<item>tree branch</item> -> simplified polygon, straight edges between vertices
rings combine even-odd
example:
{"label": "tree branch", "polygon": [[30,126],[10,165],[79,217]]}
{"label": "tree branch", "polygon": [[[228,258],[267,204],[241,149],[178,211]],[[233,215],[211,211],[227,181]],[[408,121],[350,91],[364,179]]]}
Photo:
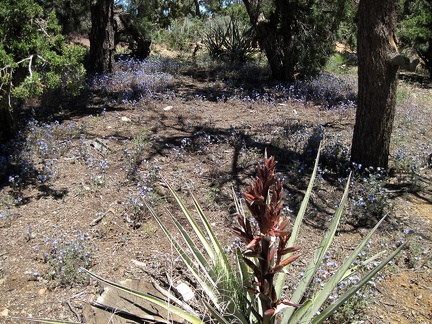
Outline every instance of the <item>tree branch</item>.
{"label": "tree branch", "polygon": [[390,61],[393,65],[398,66],[403,69],[407,70],[411,72],[415,72],[417,66],[419,62],[418,58],[410,62],[410,59],[400,54],[398,54],[391,58]]}

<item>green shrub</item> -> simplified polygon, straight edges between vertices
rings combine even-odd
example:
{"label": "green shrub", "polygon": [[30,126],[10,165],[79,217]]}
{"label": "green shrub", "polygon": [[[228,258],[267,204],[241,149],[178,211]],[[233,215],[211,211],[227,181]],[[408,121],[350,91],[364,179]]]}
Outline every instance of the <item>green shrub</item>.
{"label": "green shrub", "polygon": [[159,38],[159,42],[163,42],[168,44],[169,48],[173,50],[183,51],[187,52],[193,50],[196,45],[201,39],[201,31],[203,27],[203,24],[202,20],[195,18],[191,18],[185,17],[185,18],[172,21],[168,29],[160,31]]}

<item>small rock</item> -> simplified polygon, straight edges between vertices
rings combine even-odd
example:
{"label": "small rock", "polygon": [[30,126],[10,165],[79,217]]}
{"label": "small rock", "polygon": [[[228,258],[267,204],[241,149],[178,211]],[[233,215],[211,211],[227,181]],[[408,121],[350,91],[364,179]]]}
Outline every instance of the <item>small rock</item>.
{"label": "small rock", "polygon": [[126,122],[131,122],[131,119],[127,117],[123,116],[122,118],[121,116],[121,121]]}
{"label": "small rock", "polygon": [[146,268],[146,264],[143,262],[136,260],[133,259],[131,260],[133,264],[134,263],[137,267],[142,268]]}
{"label": "small rock", "polygon": [[46,293],[47,289],[45,288],[41,288],[38,292],[39,295],[44,295]]}
{"label": "small rock", "polygon": [[178,291],[182,296],[185,302],[187,302],[192,299],[194,298],[194,294],[191,288],[186,284],[182,282],[175,288],[178,290]]}
{"label": "small rock", "polygon": [[173,107],[174,106],[169,106],[171,105],[167,106],[164,108],[163,109],[164,111],[168,111],[172,109]]}
{"label": "small rock", "polygon": [[9,315],[9,311],[6,307],[4,310],[0,312],[0,317],[7,317]]}

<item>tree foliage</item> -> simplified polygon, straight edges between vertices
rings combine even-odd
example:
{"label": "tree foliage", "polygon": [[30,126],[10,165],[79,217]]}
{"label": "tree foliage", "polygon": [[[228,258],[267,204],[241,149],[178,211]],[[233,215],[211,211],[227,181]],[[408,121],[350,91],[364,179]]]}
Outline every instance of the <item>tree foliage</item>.
{"label": "tree foliage", "polygon": [[67,45],[63,37],[54,12],[47,13],[35,0],[2,0],[0,4],[0,124],[0,141],[4,140],[11,132],[13,122],[11,111],[15,99],[37,96],[50,89],[59,87],[68,91],[78,92],[84,79],[85,71],[81,63],[86,50],[79,47]]}
{"label": "tree foliage", "polygon": [[45,11],[49,12],[54,11],[58,20],[58,22],[61,27],[63,35],[74,33],[79,33],[81,34],[88,33],[90,29],[90,2],[86,0],[45,0],[41,2],[43,7]]}
{"label": "tree foliage", "polygon": [[432,79],[432,1],[428,0],[400,0],[399,15],[400,24],[398,34],[403,47],[412,48],[418,55],[423,62]]}
{"label": "tree foliage", "polygon": [[[193,17],[200,16],[199,5],[198,0],[189,0],[185,1],[173,0],[129,0],[124,7],[124,8],[134,19],[140,22],[144,26],[147,33],[151,31],[154,28],[168,28],[173,21],[177,19],[182,19],[185,17]],[[198,10],[196,5],[196,4],[198,4]]]}
{"label": "tree foliage", "polygon": [[256,32],[259,45],[266,55],[272,71],[273,78],[280,80],[287,80],[292,78],[295,73],[309,74],[314,73],[321,69],[329,55],[333,52],[336,33],[340,22],[345,12],[346,0],[328,1],[304,0],[243,0],[251,22]]}

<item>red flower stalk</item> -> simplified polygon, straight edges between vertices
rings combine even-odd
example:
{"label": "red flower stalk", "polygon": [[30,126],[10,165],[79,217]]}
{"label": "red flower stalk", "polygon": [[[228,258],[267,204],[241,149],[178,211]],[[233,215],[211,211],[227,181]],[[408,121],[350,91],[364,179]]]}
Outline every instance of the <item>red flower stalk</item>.
{"label": "red flower stalk", "polygon": [[[263,312],[263,323],[271,323],[277,306],[282,303],[287,304],[288,300],[281,300],[277,298],[273,282],[275,273],[282,271],[284,267],[297,259],[299,255],[291,255],[284,259],[283,256],[297,251],[300,247],[285,247],[290,237],[290,232],[285,229],[289,220],[281,220],[281,212],[283,204],[282,195],[282,184],[275,172],[276,162],[273,157],[267,158],[267,154],[265,154],[263,163],[258,164],[258,175],[255,181],[249,185],[248,189],[243,195],[246,200],[247,206],[252,216],[258,224],[259,232],[257,233],[253,230],[250,220],[243,215],[238,216],[239,227],[234,227],[235,234],[242,238],[246,246],[243,256],[245,262],[253,271],[255,278],[251,284],[257,288],[247,287],[248,291],[252,292],[258,295],[261,301]],[[258,265],[247,258],[250,257],[258,257]]]}

